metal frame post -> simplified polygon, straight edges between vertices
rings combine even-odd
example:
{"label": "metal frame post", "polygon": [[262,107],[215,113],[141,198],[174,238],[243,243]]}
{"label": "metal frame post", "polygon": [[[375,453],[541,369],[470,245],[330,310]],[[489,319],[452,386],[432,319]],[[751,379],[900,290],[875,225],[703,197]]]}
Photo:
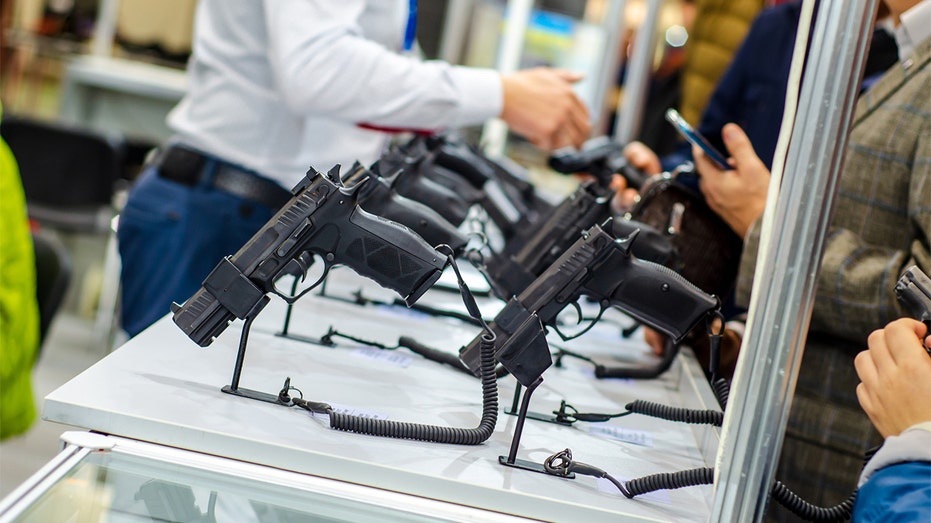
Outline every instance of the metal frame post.
{"label": "metal frame post", "polygon": [[[531,0],[508,0],[506,10],[507,18],[497,60],[496,69],[503,74],[508,74],[516,71],[519,67],[527,28],[535,1]],[[488,121],[483,128],[482,138],[484,152],[492,157],[498,157],[503,156],[507,137],[508,128],[504,121],[496,118]]]}
{"label": "metal frame post", "polygon": [[650,78],[652,74],[653,62],[656,46],[658,17],[665,0],[647,0],[647,12],[643,23],[638,30],[634,43],[633,54],[628,64],[623,89],[623,101],[618,112],[614,136],[614,140],[620,143],[627,143],[637,138],[641,127]]}
{"label": "metal frame post", "polygon": [[91,54],[97,56],[111,56],[113,49],[116,30],[117,17],[119,12],[120,4],[120,0],[102,0],[99,5],[97,18],[96,19]]}
{"label": "metal frame post", "polygon": [[449,0],[446,9],[446,14],[440,43],[439,58],[444,61],[451,63],[461,63],[463,46],[465,41],[471,13],[474,8],[473,4],[474,0]]}
{"label": "metal frame post", "polygon": [[605,100],[615,83],[620,65],[619,57],[620,53],[620,43],[627,27],[627,23],[625,15],[627,0],[610,0],[609,4],[602,23],[604,34],[605,49],[603,54],[600,71],[601,77],[597,80],[596,89],[593,101],[594,106],[590,108],[597,119],[593,124],[593,128],[598,129],[607,115],[603,108]]}

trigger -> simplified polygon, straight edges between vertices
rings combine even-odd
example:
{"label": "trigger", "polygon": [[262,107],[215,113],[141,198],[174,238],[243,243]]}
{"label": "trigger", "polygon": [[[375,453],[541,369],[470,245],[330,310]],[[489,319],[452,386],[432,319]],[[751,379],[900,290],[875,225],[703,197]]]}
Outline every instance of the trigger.
{"label": "trigger", "polygon": [[305,258],[305,253],[303,253],[296,258],[291,259],[283,268],[281,272],[283,274],[287,274],[295,277],[299,277],[302,283],[305,279],[309,266]]}
{"label": "trigger", "polygon": [[574,308],[577,314],[577,318],[576,325],[580,325],[583,318],[583,313],[581,309],[581,306],[575,301],[574,301],[570,303]]}

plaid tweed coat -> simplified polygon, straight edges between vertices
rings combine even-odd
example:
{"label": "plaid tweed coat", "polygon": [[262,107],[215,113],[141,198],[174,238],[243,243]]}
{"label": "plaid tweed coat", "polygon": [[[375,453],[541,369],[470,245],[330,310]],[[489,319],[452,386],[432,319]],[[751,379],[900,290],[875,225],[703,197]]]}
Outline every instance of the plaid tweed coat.
{"label": "plaid tweed coat", "polygon": [[[926,272],[931,271],[929,243],[931,236],[931,38],[916,47],[911,59],[896,64],[858,101],[818,279],[816,297],[808,338],[781,456],[777,477],[809,501],[830,506],[843,500],[855,487],[865,450],[882,441],[857,403],[855,388],[859,382],[852,362],[856,354],[865,348],[868,333],[907,313],[898,305],[892,288],[903,270],[914,263]],[[747,304],[759,238],[759,222],[747,237],[738,280],[738,299]]]}

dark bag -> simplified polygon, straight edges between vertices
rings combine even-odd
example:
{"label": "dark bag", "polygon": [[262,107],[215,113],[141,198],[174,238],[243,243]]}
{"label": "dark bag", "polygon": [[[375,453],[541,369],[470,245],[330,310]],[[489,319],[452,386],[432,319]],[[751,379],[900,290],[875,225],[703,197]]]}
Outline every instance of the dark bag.
{"label": "dark bag", "polygon": [[671,267],[692,283],[704,291],[717,296],[723,301],[727,300],[734,288],[742,247],[742,240],[705,202],[702,196],[666,172],[649,179],[640,192],[640,199],[623,218],[644,223],[653,227],[668,237],[675,247],[678,254],[678,267]]}

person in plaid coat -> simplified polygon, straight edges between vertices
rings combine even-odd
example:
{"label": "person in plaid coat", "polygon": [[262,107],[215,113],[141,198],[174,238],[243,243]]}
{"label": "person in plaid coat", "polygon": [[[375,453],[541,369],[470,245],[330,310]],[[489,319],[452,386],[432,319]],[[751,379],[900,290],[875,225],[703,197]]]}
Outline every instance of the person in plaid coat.
{"label": "person in plaid coat", "polygon": [[[896,34],[901,59],[858,100],[818,280],[816,298],[806,347],[776,477],[810,502],[822,505],[838,504],[855,488],[865,450],[882,440],[858,406],[855,392],[858,381],[853,362],[870,332],[905,314],[897,302],[892,288],[903,270],[913,264],[927,272],[931,267],[929,244],[931,237],[931,0],[886,1],[898,26]],[[741,129],[732,123],[723,129],[724,142],[732,156],[732,170],[717,170],[698,150],[694,151],[701,178],[700,186],[710,206],[745,240],[738,282],[738,302],[748,304],[759,241],[760,226],[770,175]]]}

